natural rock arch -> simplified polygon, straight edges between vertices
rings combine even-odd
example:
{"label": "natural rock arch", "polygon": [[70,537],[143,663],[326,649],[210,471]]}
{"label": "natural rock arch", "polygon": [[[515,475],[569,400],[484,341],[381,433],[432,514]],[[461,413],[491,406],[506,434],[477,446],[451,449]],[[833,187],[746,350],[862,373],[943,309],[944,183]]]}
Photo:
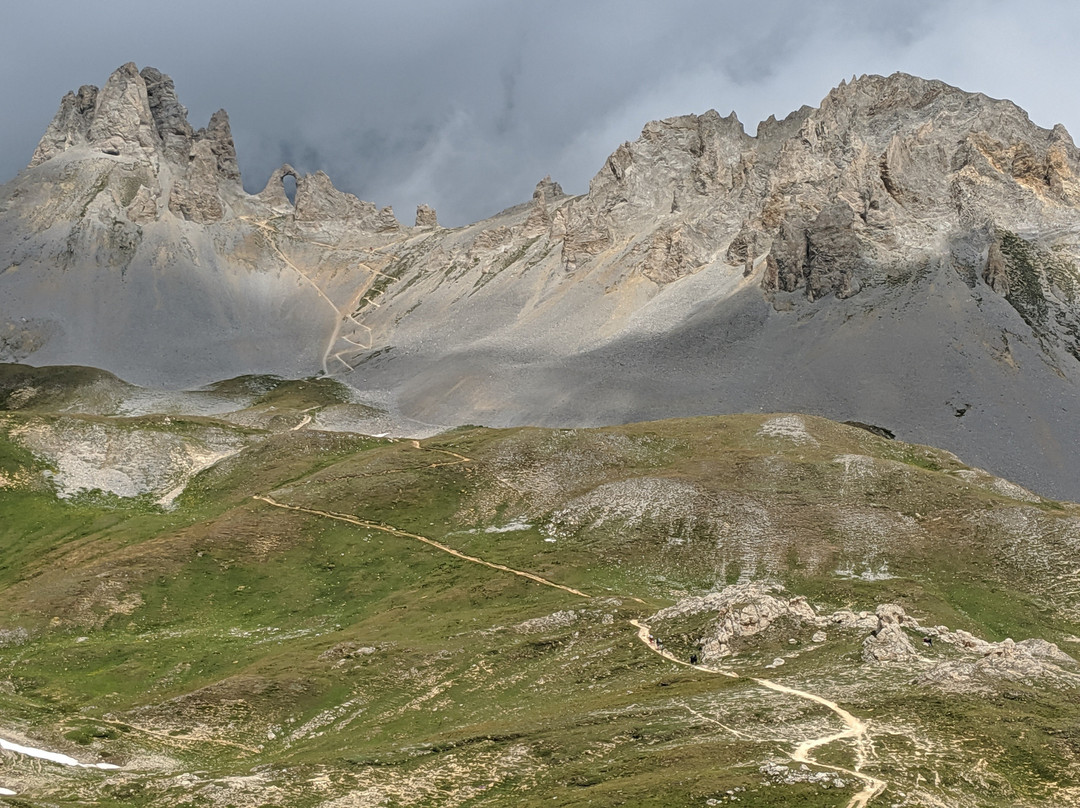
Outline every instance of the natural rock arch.
{"label": "natural rock arch", "polygon": [[275,170],[258,196],[264,201],[275,207],[284,206],[292,209],[295,204],[295,190],[292,199],[288,195],[285,184],[286,177],[292,178],[293,182],[299,184],[300,176],[290,164],[283,164],[279,169]]}
{"label": "natural rock arch", "polygon": [[282,185],[285,195],[292,205],[295,207],[298,183],[297,178],[292,174],[285,173],[282,178]]}

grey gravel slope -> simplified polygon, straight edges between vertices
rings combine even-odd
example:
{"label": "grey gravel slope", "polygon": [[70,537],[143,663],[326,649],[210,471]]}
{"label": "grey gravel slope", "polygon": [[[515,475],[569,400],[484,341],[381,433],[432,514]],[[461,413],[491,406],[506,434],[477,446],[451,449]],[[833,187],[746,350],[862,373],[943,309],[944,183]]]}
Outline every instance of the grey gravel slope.
{"label": "grey gravel slope", "polygon": [[434,357],[415,354],[365,366],[364,382],[375,387],[396,385],[400,409],[426,422],[479,422],[502,426],[527,423],[549,426],[587,426],[691,415],[760,411],[805,412],[884,426],[903,439],[951,448],[967,461],[1042,491],[1080,499],[1074,448],[1080,436],[1076,415],[1077,377],[1060,375],[1011,308],[999,298],[970,289],[945,268],[913,290],[884,290],[858,299],[821,301],[811,312],[776,312],[752,287],[721,301],[701,301],[687,318],[664,334],[626,335],[596,349],[555,360],[532,360],[505,352],[478,350]]}

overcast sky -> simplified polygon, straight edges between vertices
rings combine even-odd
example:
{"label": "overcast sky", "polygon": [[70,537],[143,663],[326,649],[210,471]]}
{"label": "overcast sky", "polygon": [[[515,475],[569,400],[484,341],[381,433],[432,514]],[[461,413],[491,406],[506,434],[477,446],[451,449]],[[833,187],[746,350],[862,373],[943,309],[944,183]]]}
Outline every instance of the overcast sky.
{"label": "overcast sky", "polygon": [[855,74],[905,71],[1017,102],[1043,127],[1059,122],[1080,136],[1080,4],[1070,0],[907,0],[666,0],[662,2],[564,0],[399,0],[332,2],[282,0],[191,2],[52,0],[48,3],[2,3],[0,25],[7,35],[0,56],[0,182],[23,169],[64,93],[83,84],[103,85],[111,71],[128,60],[171,74],[194,127],[202,126],[219,106],[229,111],[246,189],[257,192],[275,167],[287,161],[303,172],[326,171],[337,186],[379,205],[392,204],[401,220],[410,224],[417,203],[432,204],[446,226],[467,223],[529,198],[535,182],[548,173],[572,193],[582,192],[609,153],[653,119],[715,108],[723,115],[734,109],[752,134],[759,120],[820,101],[832,86]]}

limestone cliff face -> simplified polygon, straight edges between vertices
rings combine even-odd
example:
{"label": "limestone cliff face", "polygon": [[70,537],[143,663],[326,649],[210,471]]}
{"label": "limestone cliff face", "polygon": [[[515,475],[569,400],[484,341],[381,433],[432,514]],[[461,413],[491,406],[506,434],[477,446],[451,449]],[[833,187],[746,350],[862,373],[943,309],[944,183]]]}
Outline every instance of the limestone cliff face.
{"label": "limestone cliff face", "polygon": [[[538,185],[531,202],[507,229],[507,217],[473,226],[461,249],[482,276],[503,269],[492,263],[520,251],[545,253],[544,267],[556,251],[562,271],[573,277],[618,277],[647,297],[708,267],[728,267],[760,285],[765,300],[784,311],[827,298],[848,299],[871,287],[902,284],[915,267],[943,264],[973,283],[980,279],[1013,305],[1018,287],[1009,277],[1026,274],[1029,294],[1051,301],[1036,312],[1044,337],[1079,352],[1080,318],[1053,302],[1072,280],[1051,277],[1038,260],[1029,268],[1015,255],[1009,272],[1001,241],[1020,232],[1037,252],[1040,232],[1055,232],[1053,245],[1043,245],[1068,263],[1080,254],[1076,187],[1080,155],[1062,126],[1041,130],[1014,104],[900,73],[887,77],[865,76],[835,88],[817,108],[804,107],[780,121],[770,118],[750,137],[734,114],[724,118],[714,111],[648,123],[637,141],[618,146],[592,180],[585,195],[569,198],[548,177]],[[429,265],[442,265],[460,238],[448,235],[433,254]]]}
{"label": "limestone cliff face", "polygon": [[[1080,438],[1080,270],[1080,210],[1077,189],[1080,155],[1062,126],[1044,130],[1013,104],[906,74],[857,78],[831,91],[821,104],[762,122],[750,136],[736,117],[709,112],[648,123],[637,140],[615,148],[581,196],[566,196],[542,180],[531,201],[483,222],[396,250],[378,305],[361,306],[362,322],[372,329],[373,352],[358,355],[365,385],[396,388],[410,415],[437,422],[592,424],[684,414],[767,409],[802,410],[897,428],[910,439],[944,445],[1036,487],[1053,477],[1057,494],[1080,496],[1062,470],[1074,465],[1055,445]],[[1013,448],[999,445],[1007,431]]]}
{"label": "limestone cliff face", "polygon": [[[205,128],[194,128],[169,76],[154,68],[124,64],[99,89],[88,84],[64,97],[24,173],[0,191],[0,264],[21,269],[0,277],[0,362],[32,357],[39,362],[74,362],[111,369],[152,384],[192,384],[255,370],[293,375],[348,369],[339,352],[368,344],[366,329],[348,316],[387,259],[366,253],[405,233],[391,212],[336,189],[326,174],[300,175],[287,165],[275,173],[263,194],[249,195],[243,189],[229,118],[223,109],[213,114]],[[297,182],[295,205],[286,194],[282,180],[291,175]]]}
{"label": "limestone cliff face", "polygon": [[251,372],[336,374],[405,415],[429,423],[584,425],[745,410],[805,411],[882,426],[906,439],[946,446],[1038,490],[1080,499],[1080,458],[1062,449],[1080,439],[1080,155],[1064,128],[1040,129],[1014,104],[908,75],[866,76],[841,84],[817,105],[762,122],[751,136],[736,117],[712,111],[647,123],[637,141],[617,146],[581,195],[568,195],[548,176],[522,204],[464,228],[440,228],[433,209],[418,207],[415,228],[402,225],[392,211],[335,188],[329,176],[281,166],[258,195],[244,193],[227,115],[218,111],[203,129],[192,128],[168,75],[129,64],[117,70],[101,90],[87,85],[65,96],[24,174],[0,190],[0,358],[95,365],[142,383],[183,385]]}
{"label": "limestone cliff face", "polygon": [[[723,119],[714,112],[649,123],[637,141],[619,146],[590,184],[589,193],[569,204],[559,241],[566,270],[577,271],[600,254],[613,252],[659,284],[672,282],[718,259],[741,268],[763,267],[762,284],[767,293],[798,293],[812,301],[833,293],[844,298],[921,255],[939,255],[943,242],[960,233],[1030,230],[1032,225],[1075,220],[1078,152],[1063,127],[1041,130],[1014,104],[958,90],[942,83],[899,74],[888,77],[866,76],[835,88],[816,109],[803,108],[782,121],[766,120],[750,138],[733,115]],[[981,248],[989,255],[992,239],[986,238]]]}

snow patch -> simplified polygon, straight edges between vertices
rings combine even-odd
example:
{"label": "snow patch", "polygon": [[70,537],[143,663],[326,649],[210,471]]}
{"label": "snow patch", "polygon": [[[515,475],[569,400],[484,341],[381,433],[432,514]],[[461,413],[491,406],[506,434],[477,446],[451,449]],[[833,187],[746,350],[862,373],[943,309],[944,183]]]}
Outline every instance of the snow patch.
{"label": "snow patch", "polygon": [[39,759],[46,760],[70,767],[91,768],[106,770],[113,770],[121,768],[113,764],[103,763],[83,763],[70,756],[59,753],[47,751],[14,743],[0,738],[0,749],[22,755]]}

